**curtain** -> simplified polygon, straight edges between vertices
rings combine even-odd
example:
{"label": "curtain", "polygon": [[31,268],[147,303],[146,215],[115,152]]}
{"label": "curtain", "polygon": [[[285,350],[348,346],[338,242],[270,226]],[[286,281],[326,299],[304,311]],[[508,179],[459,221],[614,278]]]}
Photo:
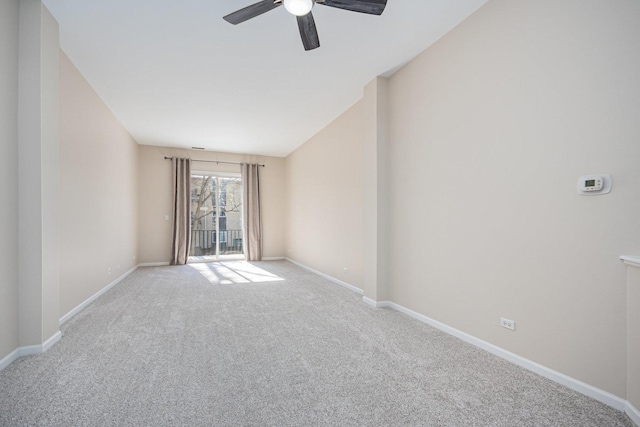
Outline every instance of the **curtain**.
{"label": "curtain", "polygon": [[190,185],[191,179],[191,158],[172,158],[173,196],[173,232],[171,265],[182,265],[187,263],[188,259],[191,240],[191,205],[190,201],[191,193]]}
{"label": "curtain", "polygon": [[260,261],[262,257],[261,213],[260,208],[259,175],[259,164],[241,164],[243,187],[243,209],[244,249],[245,255],[248,261]]}

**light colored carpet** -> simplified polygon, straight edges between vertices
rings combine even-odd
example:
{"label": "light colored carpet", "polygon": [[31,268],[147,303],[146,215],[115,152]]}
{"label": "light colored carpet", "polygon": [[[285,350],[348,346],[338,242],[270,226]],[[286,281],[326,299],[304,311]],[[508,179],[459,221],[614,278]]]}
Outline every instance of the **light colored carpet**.
{"label": "light colored carpet", "polygon": [[630,420],[622,413],[518,367],[397,312],[367,307],[358,295],[284,261],[247,264],[243,262],[167,267],[141,268],[64,325],[62,340],[43,355],[21,358],[0,373],[0,426],[461,426],[633,426]]}

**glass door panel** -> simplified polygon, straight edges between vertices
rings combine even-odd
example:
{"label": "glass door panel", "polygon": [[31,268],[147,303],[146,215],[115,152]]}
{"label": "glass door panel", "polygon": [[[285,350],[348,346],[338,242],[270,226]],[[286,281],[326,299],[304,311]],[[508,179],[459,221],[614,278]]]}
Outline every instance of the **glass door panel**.
{"label": "glass door panel", "polygon": [[235,177],[211,175],[192,175],[191,186],[191,223],[192,235],[190,255],[194,257],[212,257],[217,260],[222,255],[232,255],[243,254],[242,209],[242,182],[240,177]]}
{"label": "glass door panel", "polygon": [[193,175],[191,181],[191,221],[192,235],[190,253],[191,256],[212,256],[216,255],[216,218],[215,213],[217,206],[217,180],[212,176],[201,176]]}
{"label": "glass door panel", "polygon": [[219,220],[220,246],[219,255],[242,254],[243,252],[242,241],[243,237],[242,226],[242,186],[241,179],[236,177],[219,177]]}

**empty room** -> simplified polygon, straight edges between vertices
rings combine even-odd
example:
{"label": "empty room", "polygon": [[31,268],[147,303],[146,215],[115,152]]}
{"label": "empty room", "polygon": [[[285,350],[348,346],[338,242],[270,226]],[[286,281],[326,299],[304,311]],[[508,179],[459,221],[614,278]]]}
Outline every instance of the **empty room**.
{"label": "empty room", "polygon": [[0,0],[0,370],[0,426],[640,426],[640,186],[640,115],[640,0],[220,0],[205,2],[190,0]]}

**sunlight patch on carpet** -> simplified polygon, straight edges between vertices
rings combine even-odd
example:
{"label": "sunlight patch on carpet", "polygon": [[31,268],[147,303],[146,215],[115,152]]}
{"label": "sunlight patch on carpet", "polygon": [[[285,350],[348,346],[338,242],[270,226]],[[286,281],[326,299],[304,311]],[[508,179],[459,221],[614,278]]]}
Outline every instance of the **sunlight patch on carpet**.
{"label": "sunlight patch on carpet", "polygon": [[249,263],[245,261],[233,261],[231,262],[199,263],[195,264],[189,264],[189,266],[197,271],[211,283],[224,285],[229,284],[258,283],[278,281],[283,281],[285,279]]}

